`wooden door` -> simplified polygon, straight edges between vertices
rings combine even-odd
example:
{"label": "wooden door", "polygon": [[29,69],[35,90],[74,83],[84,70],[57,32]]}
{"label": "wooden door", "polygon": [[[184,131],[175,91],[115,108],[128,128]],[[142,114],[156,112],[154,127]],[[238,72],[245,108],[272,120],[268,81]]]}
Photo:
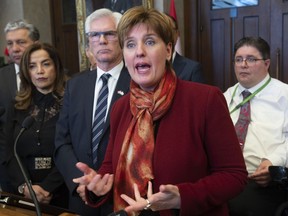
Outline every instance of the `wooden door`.
{"label": "wooden door", "polygon": [[78,72],[79,72],[79,58],[78,43],[77,32],[76,11],[75,0],[51,0],[52,27],[53,31],[53,44],[57,49],[59,53],[64,66],[70,76]]}
{"label": "wooden door", "polygon": [[271,48],[271,58],[272,62],[270,68],[271,73],[277,78],[283,82],[288,83],[288,0],[273,0],[271,7],[271,42],[270,40]]}
{"label": "wooden door", "polygon": [[199,59],[202,64],[205,75],[206,80],[209,84],[217,86],[222,90],[226,88],[227,83],[230,83],[232,79],[232,73],[230,73],[232,65],[231,63],[232,47],[232,20],[230,17],[230,13],[229,9],[211,10],[211,5],[210,1],[204,1],[200,0],[200,15],[199,19],[200,23],[199,50]]}
{"label": "wooden door", "polygon": [[218,9],[212,10],[211,5],[211,1],[207,1],[199,0],[198,2],[200,10],[199,17],[200,28],[199,39],[200,47],[199,45],[200,62],[202,63],[204,72],[208,83],[219,87],[223,92],[229,87],[237,82],[234,73],[232,61],[233,61],[233,47],[235,42],[244,36],[259,36],[270,42],[270,5],[271,0],[259,0],[259,4],[256,6],[245,7],[229,9]]}

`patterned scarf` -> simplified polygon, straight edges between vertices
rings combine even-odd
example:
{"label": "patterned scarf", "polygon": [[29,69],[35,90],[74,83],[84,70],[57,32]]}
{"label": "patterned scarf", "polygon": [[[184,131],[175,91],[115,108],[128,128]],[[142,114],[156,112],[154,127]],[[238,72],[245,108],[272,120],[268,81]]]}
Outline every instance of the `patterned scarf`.
{"label": "patterned scarf", "polygon": [[148,92],[141,89],[139,87],[134,81],[131,81],[130,88],[130,107],[133,118],[130,123],[124,139],[119,159],[115,176],[114,193],[114,207],[116,211],[123,209],[128,205],[120,196],[122,193],[134,198],[134,194],[133,183],[137,184],[142,197],[146,196],[148,186],[148,182],[154,178],[152,168],[152,161],[154,149],[154,133],[153,122],[161,118],[167,111],[171,105],[175,92],[177,79],[174,71],[166,71],[166,72],[159,84],[153,92]]}

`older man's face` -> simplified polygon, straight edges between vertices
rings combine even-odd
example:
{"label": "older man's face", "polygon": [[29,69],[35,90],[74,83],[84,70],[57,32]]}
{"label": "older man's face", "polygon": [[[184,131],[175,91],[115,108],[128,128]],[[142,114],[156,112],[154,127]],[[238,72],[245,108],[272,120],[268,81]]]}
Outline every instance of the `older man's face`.
{"label": "older man's face", "polygon": [[19,65],[20,63],[21,58],[24,52],[28,46],[34,43],[34,42],[29,36],[29,31],[26,29],[16,29],[18,30],[13,30],[6,33],[6,39],[7,47],[9,54],[10,57],[13,62]]}

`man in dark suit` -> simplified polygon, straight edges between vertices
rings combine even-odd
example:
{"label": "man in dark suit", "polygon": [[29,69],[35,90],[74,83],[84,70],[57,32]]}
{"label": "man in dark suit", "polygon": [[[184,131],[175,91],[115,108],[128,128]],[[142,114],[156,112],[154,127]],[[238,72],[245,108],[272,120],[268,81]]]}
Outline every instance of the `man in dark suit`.
{"label": "man in dark suit", "polygon": [[[6,121],[6,116],[7,110],[10,104],[14,100],[16,93],[17,89],[19,89],[20,82],[20,78],[18,77],[19,67],[20,61],[23,54],[27,47],[39,40],[40,36],[38,29],[32,25],[23,20],[16,20],[18,21],[9,22],[4,29],[8,52],[9,52],[9,56],[12,62],[6,66],[0,68],[0,107],[4,108],[5,110],[4,114],[0,116],[0,133],[2,133],[4,125]],[[10,191],[6,181],[6,176],[5,171],[2,166],[3,161],[2,160],[4,157],[5,151],[3,142],[3,137],[0,137],[0,185],[3,191]]]}
{"label": "man in dark suit", "polygon": [[203,76],[201,64],[198,62],[192,60],[180,55],[180,54],[175,51],[173,55],[173,59],[172,61],[173,67],[177,76],[181,79],[183,80],[192,81],[200,83],[205,83],[205,80]]}
{"label": "man in dark suit", "polygon": [[[23,20],[16,20],[18,21],[9,22],[4,29],[6,41],[10,59],[11,59],[12,63],[4,67],[0,68],[0,107],[4,107],[6,109],[14,98],[16,94],[16,92],[19,87],[20,83],[17,79],[17,75],[19,71],[19,66],[22,55],[28,46],[38,41],[40,36],[38,29],[32,25]],[[0,130],[3,130],[3,125],[5,121],[7,111],[0,119]]]}
{"label": "man in dark suit", "polygon": [[[121,13],[113,12],[108,9],[98,9],[86,18],[85,29],[89,44],[89,48],[93,54],[95,58],[97,66],[96,70],[82,72],[68,81],[65,92],[63,105],[58,122],[56,126],[55,148],[55,161],[58,168],[62,174],[68,187],[70,192],[69,209],[81,215],[90,216],[106,216],[113,211],[112,204],[107,203],[99,208],[92,208],[85,204],[85,185],[74,184],[72,180],[83,175],[74,165],[80,161],[85,163],[97,170],[100,166],[104,158],[110,131],[110,116],[109,111],[115,101],[129,91],[130,77],[124,64],[123,60],[122,51],[119,44],[116,30],[118,22],[121,17]],[[109,91],[108,98],[108,106],[106,114],[106,118],[101,135],[100,142],[97,152],[97,163],[93,164],[92,147],[92,128],[97,102],[97,98],[100,93],[100,88],[104,85],[100,77],[104,74],[110,74],[108,81],[108,87]]]}
{"label": "man in dark suit", "polygon": [[[198,62],[185,57],[181,55],[174,49],[174,54],[173,52],[172,58],[173,70],[174,68],[176,74],[179,78],[183,80],[192,81],[200,83],[205,83],[205,80],[203,75],[202,68],[201,64]],[[174,31],[174,42],[176,46],[176,44],[179,37],[179,31],[177,22],[173,17],[168,14],[166,14],[166,15],[169,20],[169,21],[173,27]]]}

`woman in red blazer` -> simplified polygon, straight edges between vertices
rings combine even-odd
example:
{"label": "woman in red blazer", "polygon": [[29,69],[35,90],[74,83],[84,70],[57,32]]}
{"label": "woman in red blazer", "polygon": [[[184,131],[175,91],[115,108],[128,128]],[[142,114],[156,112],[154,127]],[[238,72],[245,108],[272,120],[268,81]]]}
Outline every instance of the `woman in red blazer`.
{"label": "woman in red blazer", "polygon": [[118,26],[118,33],[124,56],[125,62],[132,80],[130,86],[130,93],[118,100],[111,111],[111,130],[109,143],[104,162],[98,173],[82,163],[76,165],[85,175],[73,181],[87,186],[86,195],[83,199],[91,205],[96,207],[113,196],[114,210],[118,211],[124,209],[130,215],[179,215],[184,216],[199,215],[228,216],[226,202],[241,192],[247,182],[247,173],[233,124],[231,121],[225,100],[220,90],[215,87],[184,81],[177,79],[169,60],[173,51],[173,35],[171,27],[163,14],[154,9],[146,9],[142,7],[136,7],[127,11],[123,16]]}

